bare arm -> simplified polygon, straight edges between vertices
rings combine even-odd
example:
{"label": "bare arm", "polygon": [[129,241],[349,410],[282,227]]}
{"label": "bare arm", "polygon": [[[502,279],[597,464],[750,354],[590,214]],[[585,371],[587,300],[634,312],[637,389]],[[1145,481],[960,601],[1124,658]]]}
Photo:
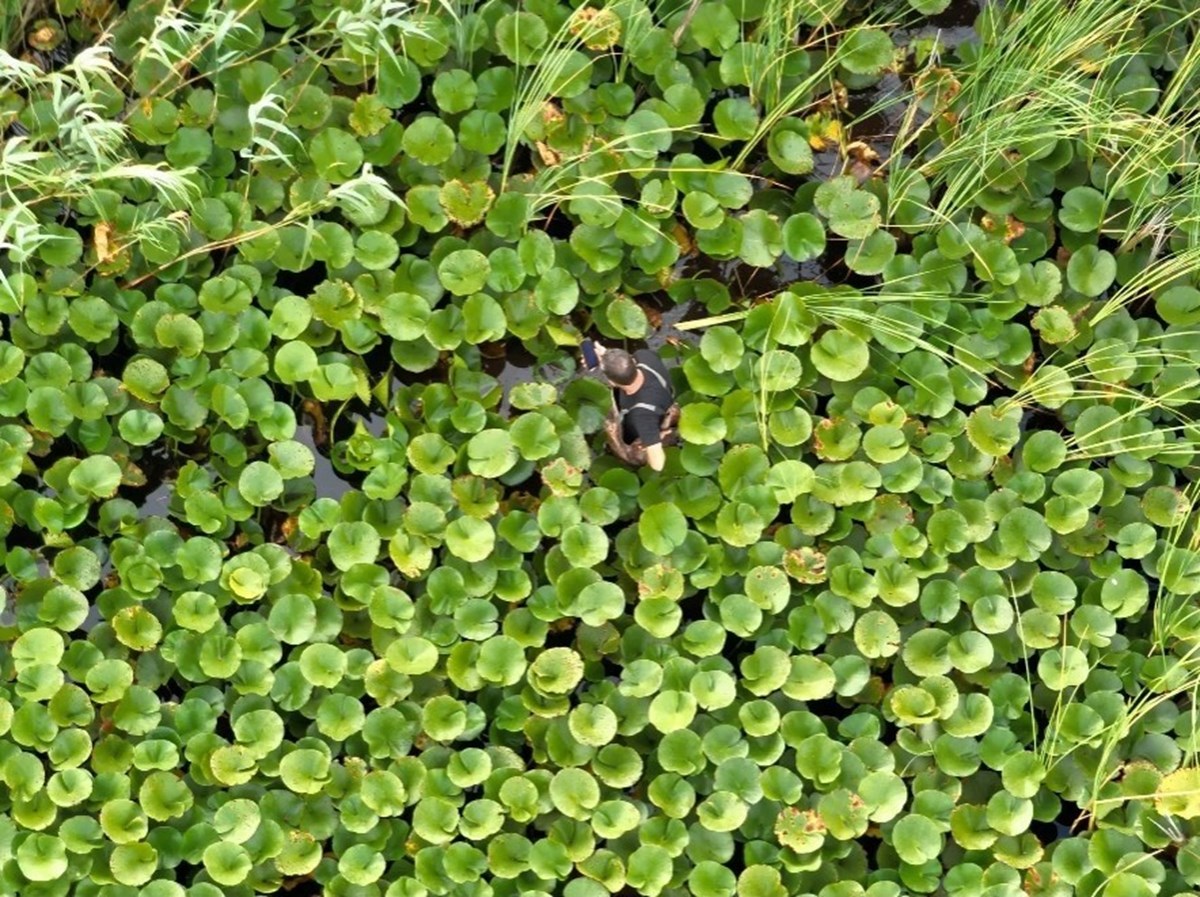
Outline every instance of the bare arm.
{"label": "bare arm", "polygon": [[620,458],[625,450],[625,444],[619,435],[619,426],[611,418],[605,420],[604,429],[605,438],[609,449]]}
{"label": "bare arm", "polygon": [[631,444],[624,442],[621,433],[621,423],[615,407],[606,418],[604,425],[605,438],[609,449],[617,458],[629,464],[640,465],[645,463],[645,451],[638,440]]}
{"label": "bare arm", "polygon": [[653,470],[657,472],[663,470],[665,463],[665,452],[662,443],[657,443],[644,449],[644,453],[646,461]]}

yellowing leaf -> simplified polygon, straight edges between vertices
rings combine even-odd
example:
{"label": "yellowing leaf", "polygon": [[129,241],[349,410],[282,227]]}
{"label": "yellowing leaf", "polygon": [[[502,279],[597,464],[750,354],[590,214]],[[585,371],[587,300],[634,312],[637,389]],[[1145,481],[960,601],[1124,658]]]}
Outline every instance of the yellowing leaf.
{"label": "yellowing leaf", "polygon": [[112,242],[113,228],[108,222],[100,222],[94,226],[93,238],[97,259],[102,263],[111,261],[116,255],[119,250]]}
{"label": "yellowing leaf", "polygon": [[1185,819],[1200,818],[1200,768],[1192,767],[1177,770],[1164,777],[1155,796],[1155,810],[1161,814],[1169,814]]}
{"label": "yellowing leaf", "polygon": [[821,151],[842,144],[844,137],[842,126],[839,120],[821,115],[813,115],[807,121],[809,128],[809,144],[815,151]]}
{"label": "yellowing leaf", "polygon": [[815,810],[801,810],[795,807],[784,807],[777,818],[774,830],[779,843],[794,850],[798,853],[809,853],[819,848],[824,840],[825,825]]}
{"label": "yellowing leaf", "polygon": [[607,50],[619,41],[621,34],[621,21],[617,14],[610,9],[599,9],[587,7],[576,10],[568,24],[569,29],[584,45],[593,50]]}

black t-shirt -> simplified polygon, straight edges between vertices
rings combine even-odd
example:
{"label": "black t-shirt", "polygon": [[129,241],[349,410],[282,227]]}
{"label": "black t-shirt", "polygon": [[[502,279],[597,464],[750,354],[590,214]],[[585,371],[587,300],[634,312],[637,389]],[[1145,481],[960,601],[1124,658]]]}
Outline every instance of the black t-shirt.
{"label": "black t-shirt", "polygon": [[616,393],[618,410],[624,413],[624,437],[627,443],[639,438],[645,447],[661,443],[660,427],[663,417],[674,401],[670,386],[669,372],[657,354],[650,350],[639,350],[633,354],[635,361],[650,370],[642,370],[643,384],[634,394],[628,394],[617,388]]}

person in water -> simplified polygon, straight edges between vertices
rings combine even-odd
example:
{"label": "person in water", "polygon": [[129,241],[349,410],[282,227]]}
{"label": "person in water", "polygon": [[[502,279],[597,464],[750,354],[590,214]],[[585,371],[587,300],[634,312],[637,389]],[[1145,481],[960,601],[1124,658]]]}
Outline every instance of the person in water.
{"label": "person in water", "polygon": [[657,354],[650,350],[639,350],[633,354],[618,348],[607,349],[597,343],[595,347],[600,371],[615,391],[615,403],[605,422],[604,429],[608,447],[620,459],[637,467],[647,463],[654,471],[661,471],[665,463],[665,445],[674,443],[680,410],[674,399],[667,368]]}

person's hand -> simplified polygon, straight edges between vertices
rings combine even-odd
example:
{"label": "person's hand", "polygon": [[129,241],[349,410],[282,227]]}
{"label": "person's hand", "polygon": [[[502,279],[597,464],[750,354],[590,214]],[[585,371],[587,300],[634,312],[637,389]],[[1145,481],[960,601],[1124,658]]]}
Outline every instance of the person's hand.
{"label": "person's hand", "polygon": [[593,349],[597,363],[596,367],[592,368],[588,366],[588,361],[585,355],[581,351],[580,358],[580,365],[583,370],[587,371],[598,370],[600,361],[604,356],[606,348],[597,341],[592,340]]}

